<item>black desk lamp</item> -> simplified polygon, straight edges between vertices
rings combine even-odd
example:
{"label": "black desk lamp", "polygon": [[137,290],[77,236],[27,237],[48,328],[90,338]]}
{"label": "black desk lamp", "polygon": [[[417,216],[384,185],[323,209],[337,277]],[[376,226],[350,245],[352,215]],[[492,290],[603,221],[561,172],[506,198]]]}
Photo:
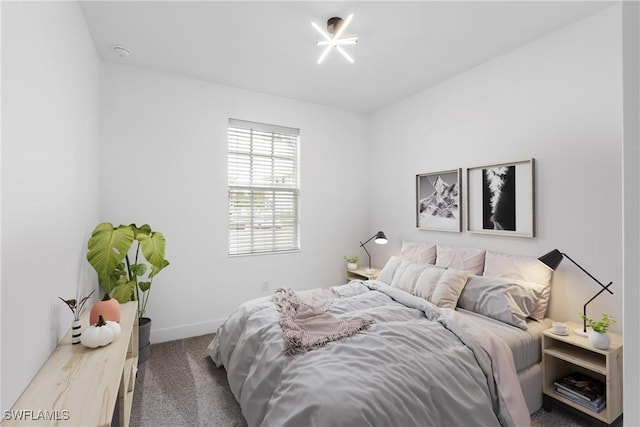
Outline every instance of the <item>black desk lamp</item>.
{"label": "black desk lamp", "polygon": [[360,246],[364,249],[368,256],[368,262],[369,260],[368,266],[367,273],[371,273],[373,271],[371,267],[371,256],[369,252],[367,250],[365,246],[368,242],[375,238],[374,242],[377,244],[385,244],[387,243],[387,239],[383,231],[378,231],[378,232],[366,241],[364,243],[360,241]]}
{"label": "black desk lamp", "polygon": [[[565,253],[561,253],[558,249],[555,249],[537,259],[553,270],[555,270],[565,256],[568,259],[592,279],[600,285],[603,288],[584,304],[583,311],[584,316],[587,317],[587,305],[597,297],[605,290],[613,295],[613,292],[608,288],[613,282],[609,282],[606,286],[599,281]],[[583,319],[583,330],[576,329],[575,332],[580,335],[584,336],[588,335],[586,328],[587,322]]]}

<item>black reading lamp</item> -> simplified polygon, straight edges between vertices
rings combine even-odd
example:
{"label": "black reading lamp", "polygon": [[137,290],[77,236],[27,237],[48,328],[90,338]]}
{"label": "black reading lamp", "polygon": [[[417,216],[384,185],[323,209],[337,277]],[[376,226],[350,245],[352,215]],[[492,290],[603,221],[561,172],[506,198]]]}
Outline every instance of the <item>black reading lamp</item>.
{"label": "black reading lamp", "polygon": [[367,250],[365,246],[368,242],[375,238],[374,242],[377,244],[385,244],[387,243],[387,239],[383,231],[378,231],[378,232],[366,241],[364,243],[360,241],[360,246],[364,249],[368,256],[368,262],[369,260],[368,266],[367,273],[372,273],[373,271],[371,267],[371,256],[369,252]]}
{"label": "black reading lamp", "polygon": [[[587,305],[597,297],[605,290],[613,295],[613,292],[608,288],[613,284],[610,281],[606,286],[599,281],[565,253],[561,253],[557,248],[548,253],[538,258],[538,260],[553,270],[555,270],[561,262],[564,256],[568,259],[592,279],[600,285],[603,288],[584,304],[583,311],[584,316],[587,317]],[[583,330],[576,329],[575,332],[580,335],[587,336],[587,322],[583,318]]]}

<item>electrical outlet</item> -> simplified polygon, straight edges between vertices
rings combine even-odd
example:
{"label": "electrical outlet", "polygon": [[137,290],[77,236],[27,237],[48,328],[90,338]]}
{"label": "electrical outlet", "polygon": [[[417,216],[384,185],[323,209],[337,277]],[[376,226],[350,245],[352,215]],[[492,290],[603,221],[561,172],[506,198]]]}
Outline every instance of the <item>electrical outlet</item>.
{"label": "electrical outlet", "polygon": [[268,281],[263,281],[262,286],[262,291],[265,292],[270,290],[270,282]]}

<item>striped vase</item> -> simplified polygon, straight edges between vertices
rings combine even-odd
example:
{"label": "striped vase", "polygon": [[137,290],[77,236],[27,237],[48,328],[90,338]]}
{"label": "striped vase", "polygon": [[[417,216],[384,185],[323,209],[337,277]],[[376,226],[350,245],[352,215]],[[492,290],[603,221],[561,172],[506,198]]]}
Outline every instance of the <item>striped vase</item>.
{"label": "striped vase", "polygon": [[80,344],[81,340],[81,324],[80,320],[74,320],[72,323],[72,343],[73,345]]}

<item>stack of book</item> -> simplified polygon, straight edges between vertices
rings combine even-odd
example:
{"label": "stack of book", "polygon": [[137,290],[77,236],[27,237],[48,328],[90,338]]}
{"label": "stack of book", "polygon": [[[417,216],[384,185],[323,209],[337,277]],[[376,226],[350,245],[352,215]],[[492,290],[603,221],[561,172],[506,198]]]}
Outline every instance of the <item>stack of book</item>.
{"label": "stack of book", "polygon": [[578,372],[576,372],[559,379],[554,382],[556,393],[595,412],[599,412],[604,408],[606,404],[605,387],[603,382]]}

